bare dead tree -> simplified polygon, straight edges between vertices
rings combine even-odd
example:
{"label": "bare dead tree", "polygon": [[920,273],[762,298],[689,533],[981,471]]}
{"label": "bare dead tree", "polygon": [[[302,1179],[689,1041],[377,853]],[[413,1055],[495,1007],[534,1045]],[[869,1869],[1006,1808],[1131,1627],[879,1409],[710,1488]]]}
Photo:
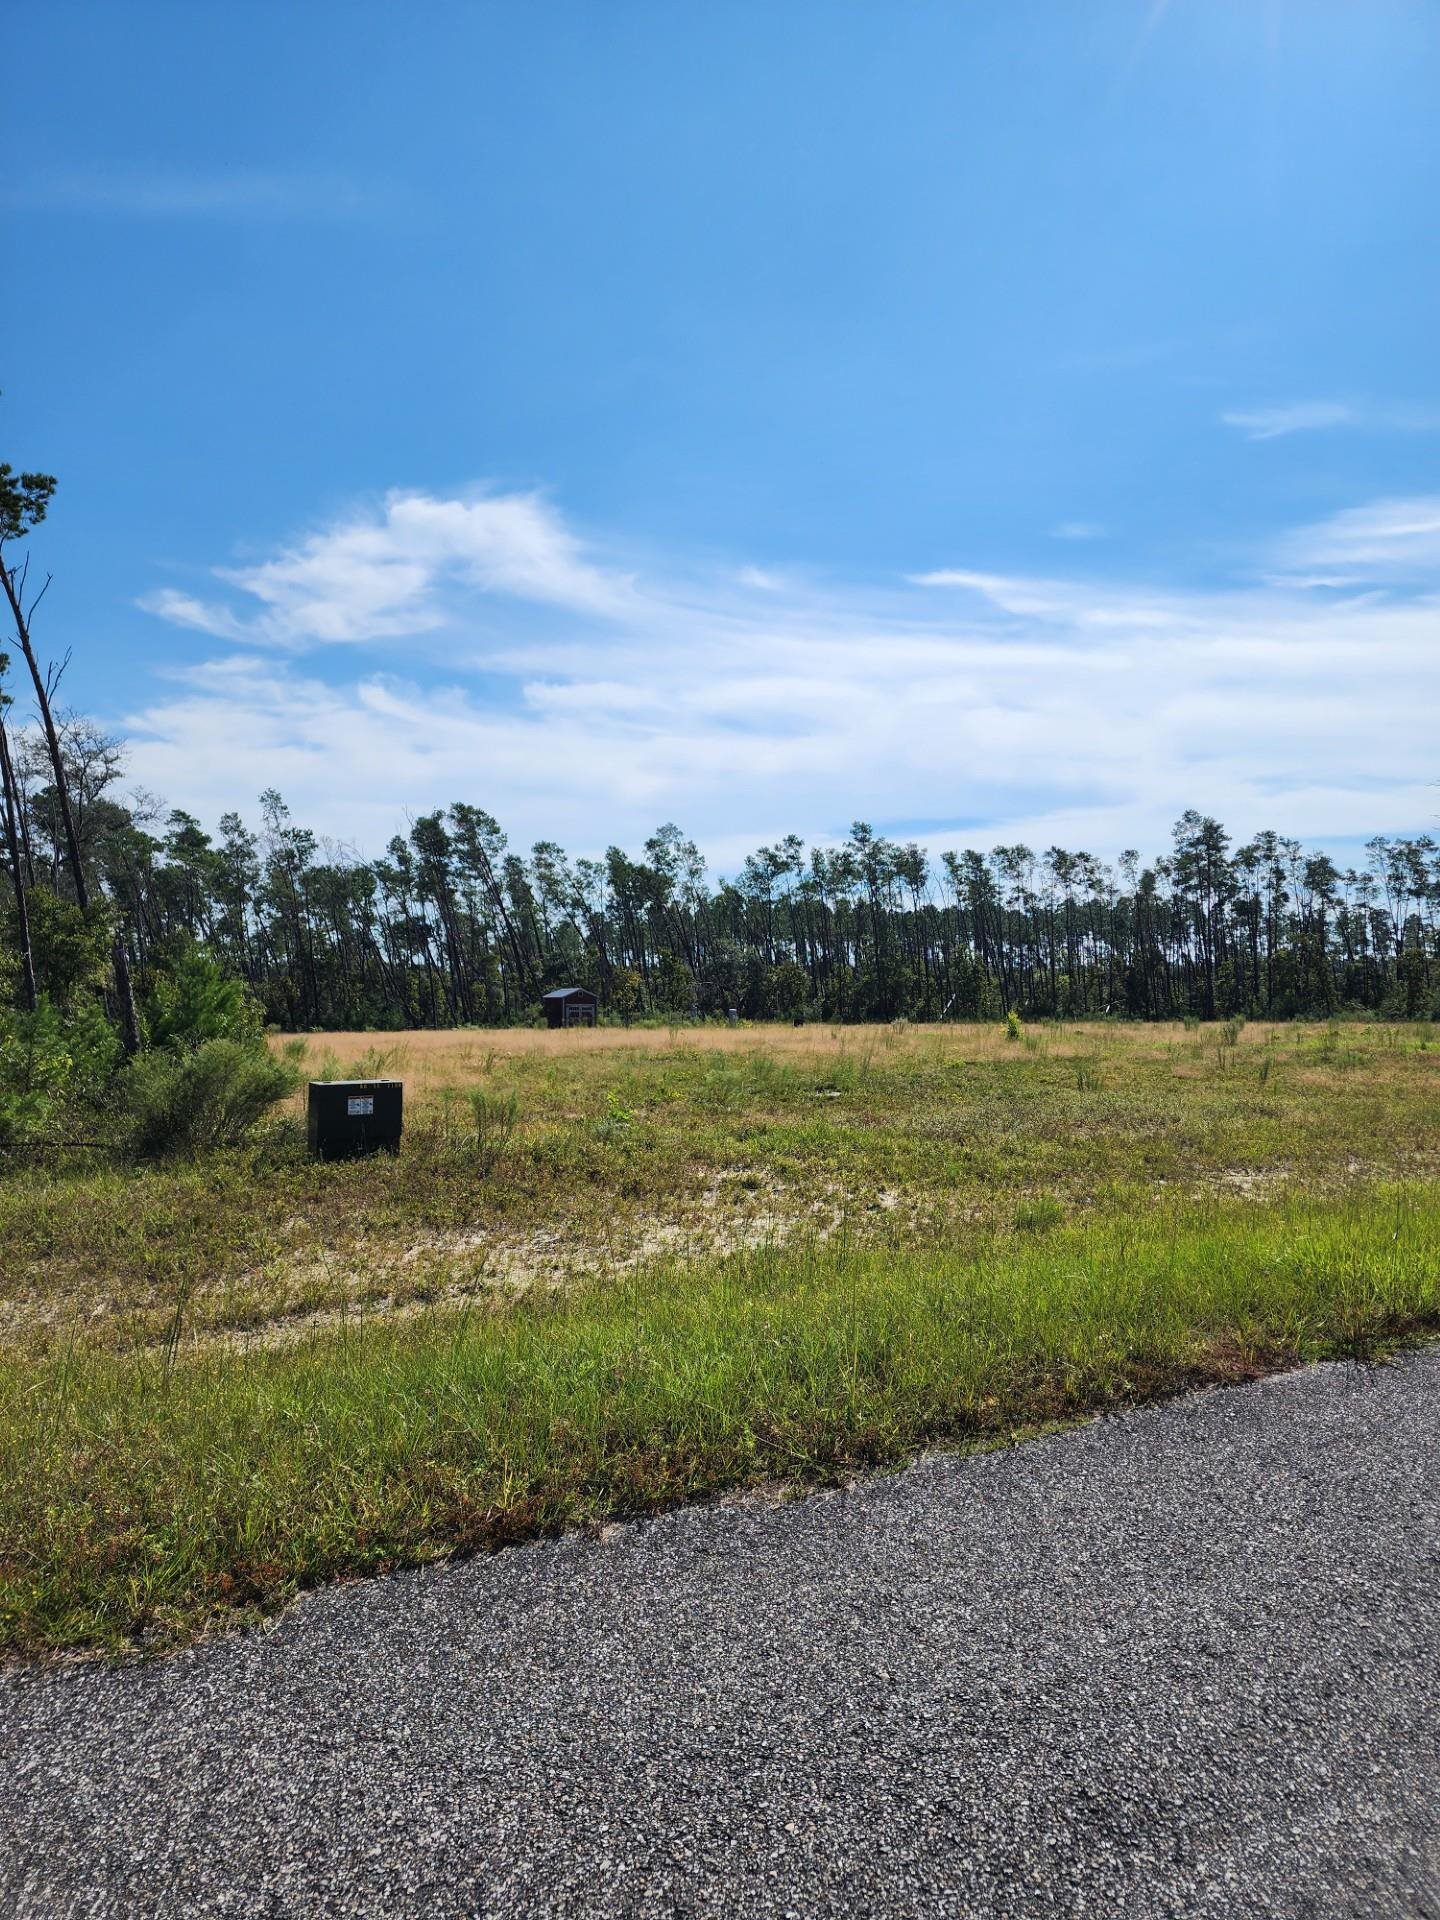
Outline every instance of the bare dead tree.
{"label": "bare dead tree", "polygon": [[53,673],[43,674],[31,640],[31,621],[50,584],[50,576],[27,603],[29,556],[17,567],[9,560],[5,548],[19,541],[43,521],[56,486],[55,477],[37,472],[16,474],[8,463],[0,463],[0,583],[10,608],[14,628],[33,683],[40,718],[53,773],[77,902],[83,910],[89,907],[89,892],[70,800],[65,765],[52,708],[52,692],[64,667]]}
{"label": "bare dead tree", "polygon": [[[70,793],[65,759],[54,715],[54,695],[70,657],[42,673],[31,638],[31,621],[50,584],[50,576],[27,603],[29,556],[16,568],[7,557],[5,548],[22,539],[43,521],[56,486],[55,477],[37,472],[15,472],[8,463],[0,463],[0,582],[9,605],[15,631],[31,677],[52,771],[76,900],[83,913],[90,908],[90,895]],[[112,957],[125,1049],[130,1055],[139,1050],[140,1034],[123,928],[117,919],[112,944]]]}
{"label": "bare dead tree", "polygon": [[[33,1013],[38,1005],[38,991],[30,933],[25,868],[22,854],[19,824],[22,815],[5,717],[10,698],[0,691],[0,786],[3,790],[3,804],[6,846],[16,903],[17,933],[25,1006]],[[10,656],[0,652],[0,681],[8,669]]]}

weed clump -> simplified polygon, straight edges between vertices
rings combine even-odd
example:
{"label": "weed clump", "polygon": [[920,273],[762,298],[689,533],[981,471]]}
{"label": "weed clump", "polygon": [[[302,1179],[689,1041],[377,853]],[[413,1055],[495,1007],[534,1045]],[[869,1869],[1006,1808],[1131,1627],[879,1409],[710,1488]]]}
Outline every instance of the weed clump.
{"label": "weed clump", "polygon": [[1055,1199],[1048,1195],[1020,1202],[1015,1209],[1013,1224],[1017,1232],[1043,1232],[1060,1225],[1064,1217],[1063,1209]]}
{"label": "weed clump", "polygon": [[470,1090],[469,1099],[475,1126],[477,1160],[484,1171],[491,1171],[503,1157],[509,1148],[518,1125],[520,1110],[518,1098],[513,1092],[507,1094],[489,1093],[480,1088]]}

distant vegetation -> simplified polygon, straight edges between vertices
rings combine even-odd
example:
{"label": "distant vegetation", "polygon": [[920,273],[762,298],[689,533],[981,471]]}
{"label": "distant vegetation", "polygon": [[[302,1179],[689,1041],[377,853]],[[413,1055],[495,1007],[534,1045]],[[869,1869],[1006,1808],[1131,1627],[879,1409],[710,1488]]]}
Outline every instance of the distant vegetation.
{"label": "distant vegetation", "polygon": [[525,1023],[553,984],[591,985],[609,1017],[809,1017],[838,1021],[1034,1018],[1319,1017],[1347,1008],[1409,1018],[1432,1014],[1440,997],[1440,851],[1431,839],[1372,840],[1364,869],[1345,869],[1271,832],[1235,850],[1217,821],[1186,812],[1165,855],[1147,864],[1128,852],[1114,868],[1084,852],[1011,846],[931,857],[857,823],[840,846],[805,849],[796,835],[748,857],[736,879],[710,882],[699,850],[672,825],[660,828],[637,861],[613,846],[603,860],[570,858],[549,842],[520,857],[490,815],[463,802],[422,817],[377,860],[343,857],[290,817],[278,794],[264,795],[258,835],[228,815],[217,844],[191,816],[173,812],[158,835],[116,818],[95,850],[105,889],[128,928],[136,971],[145,977],[197,942],[252,988],[268,1019],[286,1029]]}

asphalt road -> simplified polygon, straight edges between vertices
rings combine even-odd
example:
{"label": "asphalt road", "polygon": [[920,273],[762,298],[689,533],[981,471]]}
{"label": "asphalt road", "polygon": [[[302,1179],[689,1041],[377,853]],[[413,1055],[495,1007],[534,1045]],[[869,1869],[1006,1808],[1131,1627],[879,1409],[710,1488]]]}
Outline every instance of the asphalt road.
{"label": "asphalt road", "polygon": [[618,1531],[602,1544],[575,1539],[310,1596],[272,1630],[135,1670],[78,1669],[0,1678],[0,1912],[16,1915],[753,1915],[1440,1916],[1440,1351],[1373,1372],[1331,1367],[1187,1400],[971,1461],[937,1457],[847,1493],[791,1505],[711,1507]]}

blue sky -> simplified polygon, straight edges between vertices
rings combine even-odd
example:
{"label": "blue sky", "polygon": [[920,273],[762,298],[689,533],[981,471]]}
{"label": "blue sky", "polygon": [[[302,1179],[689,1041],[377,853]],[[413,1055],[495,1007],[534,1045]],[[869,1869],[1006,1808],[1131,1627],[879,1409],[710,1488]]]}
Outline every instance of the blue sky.
{"label": "blue sky", "polygon": [[824,840],[857,816],[937,846],[1009,840],[1156,851],[1183,806],[1329,843],[1434,826],[1440,571],[1440,2],[1419,0],[1047,0],[1046,4],[383,5],[64,5],[27,22],[26,85],[12,95],[3,204],[8,258],[28,299],[6,304],[3,455],[62,479],[36,558],[57,575],[36,638],[73,656],[68,697],[131,735],[133,778],[210,821],[272,784],[328,834],[372,850],[416,810],[463,797],[495,811],[521,844],[544,834],[589,851],[676,818],[724,865],[789,829]]}

